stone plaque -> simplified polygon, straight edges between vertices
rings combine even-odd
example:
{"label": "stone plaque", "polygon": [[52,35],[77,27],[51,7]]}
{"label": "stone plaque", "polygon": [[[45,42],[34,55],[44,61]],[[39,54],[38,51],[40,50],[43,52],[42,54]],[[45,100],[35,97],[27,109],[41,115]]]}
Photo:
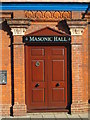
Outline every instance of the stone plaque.
{"label": "stone plaque", "polygon": [[7,84],[7,71],[5,70],[0,70],[0,84]]}

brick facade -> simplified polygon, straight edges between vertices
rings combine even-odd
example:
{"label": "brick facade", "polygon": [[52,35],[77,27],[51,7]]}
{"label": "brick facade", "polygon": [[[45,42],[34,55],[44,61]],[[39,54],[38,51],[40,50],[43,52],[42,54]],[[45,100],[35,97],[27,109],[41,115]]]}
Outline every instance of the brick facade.
{"label": "brick facade", "polygon": [[88,48],[85,46],[88,46],[88,40],[86,36],[84,32],[82,36],[73,36],[72,39],[72,105],[71,109],[73,109],[70,111],[77,112],[84,112],[88,110],[88,60],[87,62],[88,58],[87,59],[88,55]]}
{"label": "brick facade", "polygon": [[1,94],[0,95],[0,115],[10,115],[11,100],[11,57],[10,42],[11,42],[10,37],[11,36],[7,35],[7,32],[10,32],[5,30],[8,29],[8,27],[6,28],[7,27],[2,25],[2,27],[4,30],[0,30],[0,34],[3,36],[0,38],[0,49],[2,56],[0,56],[0,58],[2,62],[2,64],[0,64],[0,70],[7,70],[7,85],[0,85]]}
{"label": "brick facade", "polygon": [[[47,26],[48,26],[57,30],[59,30],[59,26],[58,28],[57,26],[59,22],[58,20],[52,21],[40,21],[34,20],[36,21],[25,20],[25,12],[23,11],[15,12],[17,11],[5,11],[8,12],[13,12],[13,16],[14,16],[13,20],[9,19],[9,21],[7,18],[7,23],[2,22],[3,27],[0,29],[0,33],[2,36],[2,38],[0,38],[0,48],[2,52],[2,60],[2,64],[0,64],[0,69],[3,70],[7,70],[7,84],[5,85],[0,85],[0,88],[2,92],[2,94],[0,94],[0,105],[2,109],[0,109],[0,114],[5,115],[10,115],[10,109],[12,106],[13,110],[13,115],[25,115],[27,112],[27,107],[25,103],[25,80],[26,82],[25,75],[25,53],[24,44],[22,40],[22,36],[41,29]],[[72,19],[74,20],[67,20],[67,25],[71,32],[71,39],[72,37],[71,44],[71,64],[72,84],[72,97],[71,112],[84,112],[88,111],[88,100],[90,100],[89,89],[88,85],[90,82],[89,78],[88,66],[90,66],[88,60],[90,55],[89,54],[90,48],[88,36],[89,26],[87,20],[81,20],[82,14],[81,12],[72,12]],[[19,31],[22,29],[22,32]],[[81,19],[80,21],[77,19]],[[84,26],[84,27],[81,26],[85,25]],[[72,29],[76,28],[75,29],[75,30]],[[5,19],[5,14],[4,17]],[[16,21],[14,20],[17,19]]]}

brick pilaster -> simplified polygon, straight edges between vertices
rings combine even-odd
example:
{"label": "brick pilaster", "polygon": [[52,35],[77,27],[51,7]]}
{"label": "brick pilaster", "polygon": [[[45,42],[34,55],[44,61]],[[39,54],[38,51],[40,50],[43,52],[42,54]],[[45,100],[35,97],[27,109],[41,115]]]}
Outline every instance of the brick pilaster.
{"label": "brick pilaster", "polygon": [[15,116],[18,115],[25,115],[26,111],[25,98],[25,66],[24,51],[24,44],[22,42],[22,36],[14,36],[14,42],[13,44],[14,48],[13,46],[14,52],[14,102],[13,113]]}

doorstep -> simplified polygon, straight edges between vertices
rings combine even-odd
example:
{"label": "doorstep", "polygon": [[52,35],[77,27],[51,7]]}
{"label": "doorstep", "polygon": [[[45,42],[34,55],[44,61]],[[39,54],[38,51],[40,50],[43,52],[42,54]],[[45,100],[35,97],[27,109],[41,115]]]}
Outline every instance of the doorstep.
{"label": "doorstep", "polygon": [[13,117],[4,117],[0,119],[1,120],[12,120],[10,119],[17,120],[61,120],[59,119],[64,120],[90,120],[90,118],[88,118],[88,113],[78,114],[80,113],[76,114],[71,114],[71,115],[67,113],[63,112],[46,112],[42,113],[27,113],[27,115],[25,116],[21,116],[15,117],[17,116]]}

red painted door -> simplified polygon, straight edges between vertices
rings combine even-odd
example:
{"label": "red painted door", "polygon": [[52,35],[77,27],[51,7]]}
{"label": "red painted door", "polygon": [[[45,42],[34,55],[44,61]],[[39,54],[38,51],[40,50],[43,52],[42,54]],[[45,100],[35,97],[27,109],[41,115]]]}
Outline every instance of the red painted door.
{"label": "red painted door", "polygon": [[27,102],[28,111],[34,109],[40,109],[65,108],[67,105],[67,49],[63,46],[26,46],[26,104]]}
{"label": "red painted door", "polygon": [[53,46],[51,47],[49,47],[48,54],[48,103],[49,101],[48,107],[51,108],[65,108],[67,105],[67,49],[63,46],[61,47],[60,45],[59,47],[55,46],[55,47]]}
{"label": "red painted door", "polygon": [[[48,52],[46,48],[44,47],[35,47],[37,46],[30,47],[32,46],[28,47],[30,46],[26,47],[26,62],[29,62],[28,63],[28,64],[26,63],[26,70],[29,73],[27,73],[26,77],[27,75],[26,82],[26,97],[27,95],[26,103],[27,101],[28,110],[33,109],[42,109],[47,108],[47,91],[48,93],[47,88],[47,72],[48,74],[47,69],[47,52]],[[27,61],[27,58],[29,60]],[[28,71],[27,70],[28,68]]]}

